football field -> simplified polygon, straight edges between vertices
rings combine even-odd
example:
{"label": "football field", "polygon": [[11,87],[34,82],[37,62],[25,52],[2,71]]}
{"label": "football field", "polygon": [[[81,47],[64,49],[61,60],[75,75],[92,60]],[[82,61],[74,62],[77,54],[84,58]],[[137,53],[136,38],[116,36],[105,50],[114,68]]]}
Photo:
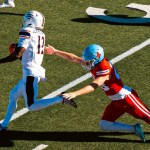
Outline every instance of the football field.
{"label": "football field", "polygon": [[[70,52],[80,56],[82,55],[82,50],[88,45],[93,43],[100,44],[104,49],[106,57],[111,60],[117,69],[125,85],[127,85],[135,89],[144,103],[150,108],[150,95],[149,91],[150,75],[150,59],[149,61],[150,53],[150,31],[149,24],[140,23],[136,24],[114,23],[110,21],[105,21],[89,17],[86,13],[86,9],[89,7],[103,8],[108,10],[107,15],[113,18],[132,19],[138,18],[146,15],[146,12],[127,8],[125,7],[134,1],[130,0],[115,1],[111,0],[107,1],[99,0],[37,0],[15,0],[16,8],[10,8],[0,9],[0,39],[1,43],[0,48],[1,53],[0,58],[7,56],[9,54],[8,49],[10,43],[17,42],[19,30],[22,24],[22,18],[25,13],[30,10],[36,10],[42,12],[46,19],[44,31],[46,38],[46,45],[50,44],[58,49]],[[133,134],[129,133],[104,132],[100,131],[98,124],[105,108],[110,101],[100,89],[98,89],[92,93],[75,98],[78,108],[76,109],[61,104],[57,104],[36,112],[29,112],[25,107],[23,98],[18,101],[17,111],[9,125],[9,130],[4,133],[0,133],[0,149],[23,150],[40,150],[44,149],[51,150],[97,150],[101,149],[106,150],[120,150],[129,149],[134,150],[138,149],[143,150],[148,150],[150,146],[150,126],[144,122],[134,118],[126,114],[119,119],[120,122],[131,124],[142,123],[147,142],[143,144],[138,137]],[[83,70],[81,66],[69,62],[56,56],[49,56],[45,55],[44,60],[42,65],[46,70],[47,81],[39,83],[39,93],[38,98],[47,97],[52,97],[64,91],[72,91],[80,88],[88,84],[92,81],[90,74]],[[22,76],[22,70],[20,60],[11,63],[1,64],[0,69],[1,76],[0,79],[0,120],[3,121],[9,100],[9,93]],[[149,5],[146,0],[136,0],[134,3]],[[0,0],[1,4],[4,1]]]}

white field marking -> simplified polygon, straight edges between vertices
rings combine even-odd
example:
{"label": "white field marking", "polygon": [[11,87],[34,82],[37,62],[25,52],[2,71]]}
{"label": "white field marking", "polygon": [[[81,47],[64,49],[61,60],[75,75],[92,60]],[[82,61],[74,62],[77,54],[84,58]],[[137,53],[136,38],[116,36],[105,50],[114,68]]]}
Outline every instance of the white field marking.
{"label": "white field marking", "polygon": [[132,18],[133,19],[129,18],[123,18],[113,17],[106,14],[106,12],[109,10],[105,9],[92,7],[88,7],[86,10],[86,12],[89,16],[102,20],[110,22],[120,23],[123,24],[121,23],[130,24],[142,24],[149,23],[150,21],[150,5],[145,5],[134,3],[130,3],[130,4],[126,6],[129,8],[140,10],[146,12],[146,15],[142,17]]}
{"label": "white field marking", "polygon": [[[53,92],[42,98],[49,98],[54,97],[59,94],[71,88],[84,81],[90,78],[92,76],[90,75],[92,74],[88,73],[82,76],[67,84]],[[114,64],[129,56],[145,47],[149,45],[150,43],[150,39],[147,39],[146,41],[136,46],[121,54],[110,60],[112,64]],[[11,121],[16,119],[25,114],[29,111],[27,108],[24,108],[20,110],[15,113],[14,114],[11,119]],[[0,122],[1,124],[3,120],[1,120]]]}
{"label": "white field marking", "polygon": [[48,145],[42,144],[40,144],[40,145],[36,147],[33,149],[31,150],[42,150],[46,148],[47,146],[48,148]]}

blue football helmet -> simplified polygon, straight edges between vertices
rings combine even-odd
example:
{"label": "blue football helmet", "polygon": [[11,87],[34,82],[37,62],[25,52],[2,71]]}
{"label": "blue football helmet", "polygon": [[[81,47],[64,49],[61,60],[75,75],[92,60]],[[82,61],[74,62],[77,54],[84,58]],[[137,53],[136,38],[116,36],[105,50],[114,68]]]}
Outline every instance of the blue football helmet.
{"label": "blue football helmet", "polygon": [[84,49],[83,53],[82,54],[83,63],[82,66],[87,70],[91,70],[99,63],[104,59],[104,52],[103,48],[99,45],[95,44],[92,44],[90,45]]}

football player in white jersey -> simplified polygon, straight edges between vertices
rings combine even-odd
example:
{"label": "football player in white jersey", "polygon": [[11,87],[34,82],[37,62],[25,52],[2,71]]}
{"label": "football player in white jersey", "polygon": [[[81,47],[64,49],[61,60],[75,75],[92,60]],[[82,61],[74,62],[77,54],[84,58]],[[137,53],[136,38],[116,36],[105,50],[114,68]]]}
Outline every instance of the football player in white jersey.
{"label": "football player in white jersey", "polygon": [[11,54],[8,56],[4,58],[0,59],[0,63],[12,62],[13,61],[19,59],[21,59],[23,73],[23,77],[22,78],[14,88],[10,91],[9,102],[8,108],[4,120],[0,126],[0,131],[5,130],[6,130],[9,124],[11,118],[15,111],[16,111],[18,98],[19,99],[22,95],[24,97],[26,106],[29,110],[30,111],[34,111],[42,109],[47,107],[56,103],[61,103],[59,102],[65,103],[74,107],[76,107],[76,105],[73,100],[71,102],[64,98],[63,98],[61,94],[60,95],[53,98],[36,100],[38,99],[36,99],[38,92],[38,83],[40,80],[44,81],[45,79],[45,70],[41,65],[43,60],[44,52],[45,39],[45,35],[41,30],[44,28],[45,18],[42,13],[41,13],[37,11],[29,11],[24,15],[23,20],[23,25],[19,33],[19,39],[17,44],[11,44],[9,49]]}
{"label": "football player in white jersey", "polygon": [[117,122],[116,121],[117,119],[125,113],[127,113],[134,117],[142,120],[149,124],[150,124],[150,109],[145,106],[142,102],[138,96],[138,94],[131,88],[124,85],[121,79],[114,66],[104,57],[104,53],[103,48],[99,45],[95,44],[91,44],[85,48],[82,54],[82,57],[79,57],[71,53],[65,52],[54,48],[54,47],[50,46],[46,47],[46,51],[45,52],[50,55],[54,54],[75,63],[80,64],[85,68],[90,71],[94,79],[94,81],[90,84],[76,91],[63,94],[64,98],[71,99],[81,95],[89,93],[93,91],[97,88],[100,87],[111,100],[110,104],[107,106],[101,119],[99,123],[101,130],[108,131],[125,131],[132,132],[139,136],[141,138],[142,142],[145,142],[145,136],[142,130],[142,125],[138,123],[135,125],[130,125]]}

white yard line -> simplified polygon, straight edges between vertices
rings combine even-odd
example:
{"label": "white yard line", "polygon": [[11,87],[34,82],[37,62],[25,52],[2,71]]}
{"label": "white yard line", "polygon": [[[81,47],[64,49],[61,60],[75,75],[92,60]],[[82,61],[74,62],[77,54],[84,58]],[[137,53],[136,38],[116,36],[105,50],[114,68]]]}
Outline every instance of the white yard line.
{"label": "white yard line", "polygon": [[[79,78],[78,78],[62,87],[51,93],[44,97],[42,98],[50,98],[55,96],[71,88],[84,81],[90,78],[92,76],[90,75],[92,74],[88,73],[84,75]],[[114,64],[129,56],[145,47],[149,45],[150,43],[150,39],[147,40],[136,46],[121,54],[117,56],[111,60],[109,60],[113,63],[111,64]],[[20,110],[15,113],[14,114],[12,118],[11,117],[11,121],[16,119],[25,114],[29,111],[28,110],[27,108],[24,108]],[[0,121],[0,122],[1,123],[3,120]]]}
{"label": "white yard line", "polygon": [[33,149],[31,150],[42,150],[46,148],[47,146],[48,148],[48,145],[42,144],[40,144],[40,145],[36,147]]}

